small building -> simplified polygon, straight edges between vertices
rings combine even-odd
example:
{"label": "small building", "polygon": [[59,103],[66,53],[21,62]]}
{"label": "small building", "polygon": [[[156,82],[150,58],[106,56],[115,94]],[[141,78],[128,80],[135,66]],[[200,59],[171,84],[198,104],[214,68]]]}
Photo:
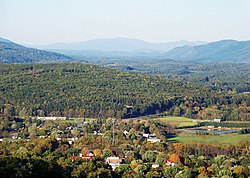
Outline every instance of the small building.
{"label": "small building", "polygon": [[76,159],[78,158],[85,159],[91,159],[95,156],[94,155],[93,153],[89,153],[88,155],[83,156],[81,152],[79,155],[80,156],[70,156],[70,158],[74,159],[72,158]]}
{"label": "small building", "polygon": [[129,132],[125,130],[123,133],[123,134],[127,135]]}
{"label": "small building", "polygon": [[217,122],[221,122],[223,120],[219,119],[215,119],[212,121]]}
{"label": "small building", "polygon": [[115,170],[116,167],[119,167],[122,162],[123,159],[118,157],[107,157],[106,159],[106,163],[108,163],[112,168],[112,170]]}
{"label": "small building", "polygon": [[159,164],[152,164],[152,168],[158,168],[159,166]]}
{"label": "small building", "polygon": [[75,139],[78,139],[76,138],[67,138],[67,140],[70,145],[74,143]]}
{"label": "small building", "polygon": [[148,138],[149,138],[150,134],[147,133],[146,135],[144,132],[143,137]]}
{"label": "small building", "polygon": [[206,126],[211,129],[212,128],[214,128],[214,125],[210,126]]}
{"label": "small building", "polygon": [[151,137],[153,138],[149,138],[146,140],[152,143],[160,142],[161,140],[155,137]]}

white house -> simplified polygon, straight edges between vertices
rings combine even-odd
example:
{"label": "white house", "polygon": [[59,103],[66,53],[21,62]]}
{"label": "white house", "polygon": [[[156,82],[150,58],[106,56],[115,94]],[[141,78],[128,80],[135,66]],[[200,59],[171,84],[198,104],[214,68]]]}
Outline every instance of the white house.
{"label": "white house", "polygon": [[118,157],[107,157],[106,159],[106,163],[108,163],[112,168],[112,170],[115,170],[116,167],[119,167],[122,161],[122,159]]}
{"label": "white house", "polygon": [[161,140],[155,137],[151,137],[153,138],[149,138],[146,140],[152,143],[160,142]]}
{"label": "white house", "polygon": [[148,138],[149,138],[150,134],[145,134],[144,132],[143,137]]}
{"label": "white house", "polygon": [[214,119],[214,122],[221,122],[221,119]]}
{"label": "white house", "polygon": [[123,134],[127,135],[129,132],[125,130],[123,133]]}
{"label": "white house", "polygon": [[159,166],[159,164],[152,164],[152,168],[158,168]]}

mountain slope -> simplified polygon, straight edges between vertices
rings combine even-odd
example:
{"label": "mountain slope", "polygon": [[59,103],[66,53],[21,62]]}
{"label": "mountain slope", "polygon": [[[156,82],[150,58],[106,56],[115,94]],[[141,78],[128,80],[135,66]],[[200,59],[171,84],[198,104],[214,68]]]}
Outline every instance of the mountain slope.
{"label": "mountain slope", "polygon": [[7,39],[0,37],[0,42],[11,43],[15,43]]}
{"label": "mountain slope", "polygon": [[43,50],[39,50],[31,48],[28,48],[15,43],[5,39],[1,38],[0,41],[0,63],[25,63],[44,62],[55,62],[60,61],[71,60],[72,58],[58,53],[45,51]]}
{"label": "mountain slope", "polygon": [[165,56],[176,60],[185,60],[201,62],[234,62],[236,63],[241,62],[250,63],[250,41],[245,41],[225,40],[221,40],[223,41],[214,42],[203,45],[195,46],[185,46],[176,48],[166,53]]}
{"label": "mountain slope", "polygon": [[190,46],[203,44],[206,42],[194,42],[182,41],[163,43],[152,43],[141,40],[136,39],[124,38],[113,38],[111,39],[98,39],[86,41],[71,43],[58,43],[42,46],[36,46],[37,48],[44,49],[54,49],[73,50],[77,50],[104,51],[113,51],[134,52],[143,52],[162,51],[168,51],[174,48],[179,46],[190,45]]}

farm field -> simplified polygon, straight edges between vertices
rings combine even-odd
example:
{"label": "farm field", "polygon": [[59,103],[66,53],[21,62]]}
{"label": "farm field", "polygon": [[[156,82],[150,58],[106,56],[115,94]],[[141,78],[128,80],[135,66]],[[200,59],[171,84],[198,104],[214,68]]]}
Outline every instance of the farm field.
{"label": "farm field", "polygon": [[240,142],[250,140],[250,134],[241,134],[235,133],[231,134],[219,135],[199,135],[182,133],[177,135],[176,136],[176,137],[169,138],[168,141],[173,142],[195,142],[206,143],[223,144],[236,144]]}
{"label": "farm field", "polygon": [[180,117],[171,116],[167,117],[157,118],[155,119],[166,123],[167,123],[176,127],[191,126],[192,126],[196,125],[197,121],[197,120],[192,119],[184,117]]}

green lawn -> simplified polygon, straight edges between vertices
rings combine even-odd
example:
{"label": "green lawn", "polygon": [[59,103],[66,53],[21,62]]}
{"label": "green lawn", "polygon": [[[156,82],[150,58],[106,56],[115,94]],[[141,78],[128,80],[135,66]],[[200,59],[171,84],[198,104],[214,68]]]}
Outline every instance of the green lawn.
{"label": "green lawn", "polygon": [[168,141],[173,142],[195,142],[206,143],[223,144],[236,144],[242,141],[250,140],[250,134],[241,134],[235,133],[231,134],[219,135],[199,135],[182,133],[180,134],[179,134],[175,137],[168,139]]}
{"label": "green lawn", "polygon": [[179,117],[172,116],[168,117],[156,118],[156,120],[160,120],[160,121],[168,123],[177,127],[186,126],[191,126],[196,125],[196,123],[194,119],[192,119],[184,117]]}

